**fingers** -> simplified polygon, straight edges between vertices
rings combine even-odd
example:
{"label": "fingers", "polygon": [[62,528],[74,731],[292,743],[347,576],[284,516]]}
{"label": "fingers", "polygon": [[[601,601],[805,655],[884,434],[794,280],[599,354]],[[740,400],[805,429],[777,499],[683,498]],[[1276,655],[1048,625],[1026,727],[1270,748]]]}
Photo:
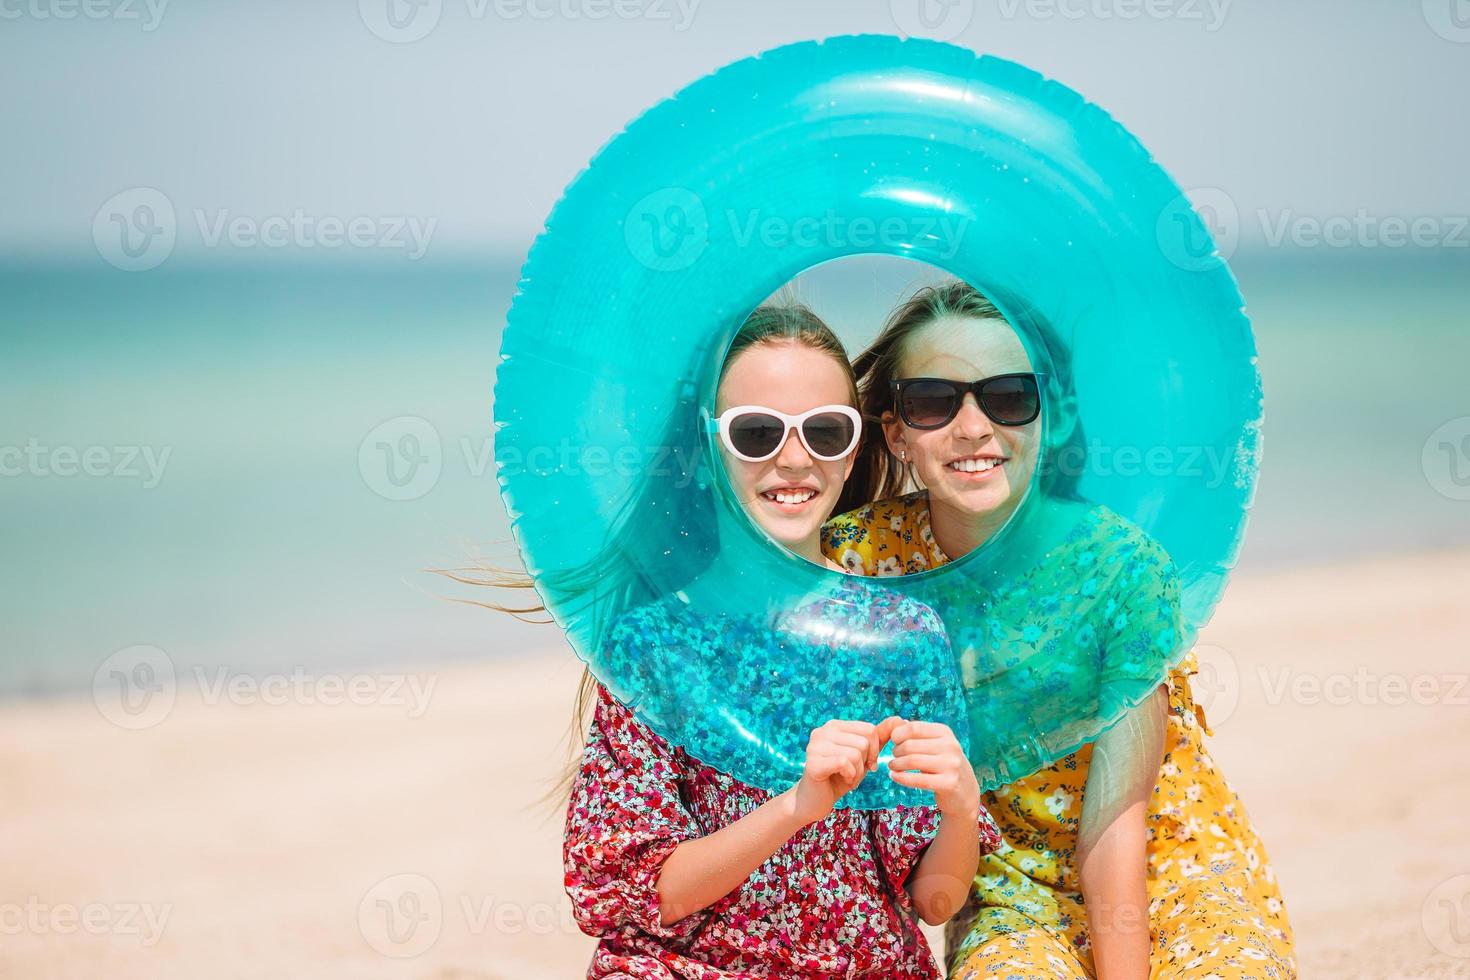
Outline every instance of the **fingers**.
{"label": "fingers", "polygon": [[890,778],[901,785],[931,791],[937,794],[951,792],[959,786],[959,778],[954,772],[933,773],[890,770]]}
{"label": "fingers", "polygon": [[808,745],[808,752],[831,753],[841,748],[858,752],[863,768],[869,768],[876,756],[871,739],[848,731],[824,728],[815,731]]}
{"label": "fingers", "polygon": [[957,740],[949,726],[939,723],[916,721],[904,721],[892,729],[891,738],[896,743],[902,743],[915,739],[938,738],[957,743]]}
{"label": "fingers", "polygon": [[890,775],[900,784],[947,793],[959,785],[961,770],[968,768],[969,763],[951,729],[944,724],[919,722],[904,722],[893,730],[894,753],[889,763]]}
{"label": "fingers", "polygon": [[870,770],[869,761],[869,743],[866,738],[849,732],[824,727],[813,732],[808,748],[805,771],[813,779],[827,779],[840,775],[848,784],[842,792],[850,791]]}
{"label": "fingers", "polygon": [[831,754],[808,754],[805,765],[805,774],[813,779],[824,780],[837,776],[850,777],[852,760],[839,755]]}
{"label": "fingers", "polygon": [[[840,766],[826,768],[827,776],[840,772],[847,780],[858,781],[862,771],[876,771],[878,758],[885,745],[892,741],[894,748],[893,758],[888,764],[891,772],[916,770],[926,774],[941,774],[954,771],[967,764],[957,739],[950,727],[941,723],[911,721],[893,714],[876,725],[865,722],[842,719],[834,719],[813,730],[808,745],[808,756],[831,757],[844,760]],[[849,763],[855,764],[860,772],[854,773]]]}
{"label": "fingers", "polygon": [[932,774],[951,771],[956,768],[956,761],[952,756],[919,754],[901,756],[895,755],[888,763],[889,769],[897,771],[917,770],[924,773]]}
{"label": "fingers", "polygon": [[841,776],[848,784],[849,790],[864,778],[868,771],[863,756],[854,750],[845,750],[841,753],[818,757],[828,771],[828,776]]}
{"label": "fingers", "polygon": [[881,750],[883,742],[878,739],[876,726],[865,722],[835,719],[812,731],[808,747],[809,751],[818,745],[841,744],[847,746],[861,747],[865,756],[863,766],[871,772],[877,769],[877,758]]}
{"label": "fingers", "polygon": [[962,749],[955,743],[938,739],[921,739],[900,743],[896,743],[892,758],[900,760],[913,756],[942,756],[958,760],[965,758]]}
{"label": "fingers", "polygon": [[879,741],[880,746],[891,740],[895,729],[906,722],[904,718],[894,715],[886,718],[876,726],[875,734]]}
{"label": "fingers", "polygon": [[815,761],[815,770],[811,772],[813,778],[828,779],[839,777],[845,782],[851,782],[857,780],[862,772],[858,767],[857,762],[850,757],[838,756],[824,756]]}

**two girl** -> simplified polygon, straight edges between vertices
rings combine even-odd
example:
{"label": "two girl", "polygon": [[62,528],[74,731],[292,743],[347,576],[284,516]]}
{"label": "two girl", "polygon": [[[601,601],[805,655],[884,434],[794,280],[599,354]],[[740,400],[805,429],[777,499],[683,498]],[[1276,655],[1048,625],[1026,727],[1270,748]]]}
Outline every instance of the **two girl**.
{"label": "two girl", "polygon": [[[873,718],[861,698],[836,699],[849,713],[810,730],[802,776],[789,790],[774,794],[742,783],[654,733],[598,685],[594,718],[573,784],[564,844],[566,884],[580,927],[600,938],[588,976],[608,978],[842,977],[927,978],[940,976],[916,919],[940,925],[962,905],[981,854],[999,846],[997,830],[982,806],[974,773],[951,726],[935,719]],[[739,504],[758,526],[792,551],[822,565],[820,531],[843,491],[862,432],[852,369],[836,336],[805,308],[762,307],[746,321],[724,363],[712,428]],[[893,594],[854,585],[848,594],[817,602],[799,615],[837,628],[795,634],[779,632],[758,621],[701,615],[701,598],[720,586],[699,575],[637,603],[638,569],[630,569],[619,595],[623,612],[610,627],[604,659],[622,677],[640,671],[679,676],[682,690],[697,692],[701,670],[715,691],[721,666],[734,678],[770,644],[784,643],[786,655],[821,664],[833,659],[830,636],[881,630],[911,633],[919,669],[937,676],[954,665],[942,625],[929,609]],[[659,496],[656,487],[631,509],[683,532],[714,533],[693,487],[676,499]],[[876,811],[835,807],[865,779],[885,779],[932,794],[932,804]],[[617,563],[651,542],[628,539],[614,543],[598,571],[620,582]],[[698,744],[699,711],[683,718],[660,717],[661,730],[691,733],[679,744]],[[781,685],[770,685],[768,710],[780,713]],[[893,757],[881,774],[878,757],[890,743]]]}
{"label": "two girl", "polygon": [[[1296,977],[1290,928],[1267,855],[1244,810],[1205,749],[1206,715],[1192,699],[1187,677],[1198,670],[1192,652],[1151,697],[1101,737],[1068,757],[984,796],[1004,836],[1002,847],[984,856],[966,907],[946,929],[950,978]],[[843,498],[842,513],[823,530],[826,557],[866,575],[902,574],[936,567],[980,547],[1015,513],[1032,482],[1073,525],[1065,541],[987,612],[999,634],[1037,650],[1049,642],[1086,643],[1106,663],[1146,645],[1178,617],[1179,586],[1167,554],[1139,529],[1108,509],[1075,499],[1076,472],[1036,472],[1043,436],[1056,448],[1084,445],[1065,393],[1071,389],[1066,350],[1044,323],[1031,316],[1026,326],[1051,358],[1041,375],[998,309],[965,282],[922,290],[897,310],[857,366],[865,416],[882,421],[870,433]],[[1087,606],[1108,615],[1037,615],[1037,597],[1060,593],[1081,565],[1105,570],[1102,601]],[[1055,432],[1043,434],[1038,421],[1042,398],[1052,401]]]}
{"label": "two girl", "polygon": [[[1147,700],[1091,745],[982,797],[949,726],[852,713],[813,730],[799,784],[776,795],[745,786],[658,737],[601,688],[568,815],[565,853],[568,889],[583,929],[600,937],[590,977],[934,976],[935,967],[913,920],[946,921],[950,977],[1296,977],[1290,928],[1264,848],[1204,746],[1207,719],[1190,695],[1191,654]],[[1178,619],[1179,585],[1168,555],[1139,529],[1107,509],[1075,498],[1075,473],[1037,472],[1044,437],[1054,449],[1085,444],[1066,395],[1071,388],[1066,351],[1040,320],[1024,324],[1050,356],[1041,372],[993,304],[959,282],[922,291],[897,310],[874,345],[857,362],[857,390],[837,340],[807,311],[762,309],[746,325],[725,363],[716,411],[721,455],[747,514],[795,554],[869,576],[920,572],[971,552],[1006,525],[1033,486],[1073,525],[1062,546],[1024,573],[1025,584],[986,612],[1012,643],[1063,642],[1095,648],[1102,662],[1121,662]],[[676,603],[653,589],[609,632],[612,662],[654,670],[672,650],[688,660],[740,660],[740,645],[770,641],[770,633],[701,620],[697,612],[706,583],[694,578]],[[816,613],[927,636],[936,672],[950,655],[933,611],[896,598],[865,608],[843,601]],[[835,808],[874,768],[887,741],[896,746],[888,778],[934,792],[933,806],[872,811]],[[1047,615],[1034,601],[1093,563],[1107,595],[1075,615]],[[651,509],[669,535],[689,532],[693,502],[663,502]],[[1053,431],[1042,432],[1043,401]],[[845,513],[821,526],[835,505]]]}

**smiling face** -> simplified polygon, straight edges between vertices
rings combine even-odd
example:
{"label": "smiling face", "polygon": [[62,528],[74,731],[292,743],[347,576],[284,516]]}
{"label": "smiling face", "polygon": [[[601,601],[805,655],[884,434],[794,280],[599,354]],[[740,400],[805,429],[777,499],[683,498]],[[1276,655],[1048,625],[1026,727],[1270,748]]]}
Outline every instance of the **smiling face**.
{"label": "smiling face", "polygon": [[[999,426],[983,413],[973,393],[967,393],[958,415],[947,426],[932,430],[912,429],[890,412],[884,414],[884,431],[892,454],[913,465],[916,474],[928,491],[936,536],[942,527],[965,528],[963,533],[950,533],[940,546],[954,558],[975,546],[1004,524],[1023,497],[1036,467],[1041,429],[1040,418],[1023,426]],[[948,315],[930,321],[905,339],[896,378],[930,377],[967,383],[1001,374],[1030,372],[1034,369],[1016,333],[1004,320]]]}
{"label": "smiling face", "polygon": [[[717,440],[733,490],[743,508],[771,537],[798,554],[822,565],[819,534],[822,523],[829,517],[854,463],[853,453],[833,462],[814,458],[793,429],[773,459],[752,463],[734,456]],[[761,405],[794,416],[824,405],[854,405],[849,375],[831,354],[791,341],[760,342],[740,353],[728,365],[717,393],[716,415],[733,406]]]}

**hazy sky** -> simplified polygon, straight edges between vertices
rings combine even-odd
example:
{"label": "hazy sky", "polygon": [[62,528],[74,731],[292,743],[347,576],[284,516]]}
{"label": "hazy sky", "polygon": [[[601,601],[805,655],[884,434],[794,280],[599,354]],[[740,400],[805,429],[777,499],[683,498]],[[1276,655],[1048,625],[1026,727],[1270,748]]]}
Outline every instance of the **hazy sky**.
{"label": "hazy sky", "polygon": [[[933,25],[968,47],[1021,61],[1078,89],[1131,127],[1183,187],[1221,187],[1245,214],[1443,216],[1470,214],[1470,2],[1459,0],[631,0],[318,0],[221,3],[202,0],[0,0],[0,74],[6,96],[0,111],[0,253],[92,253],[92,222],[104,200],[134,186],[158,189],[180,212],[219,215],[405,215],[434,221],[435,248],[493,248],[520,256],[565,185],[607,139],[646,107],[726,62],[797,39],[915,27],[916,4],[925,3]],[[180,221],[179,251],[200,247],[199,229]],[[1261,231],[1254,217],[1242,221],[1242,244],[1254,244]]]}

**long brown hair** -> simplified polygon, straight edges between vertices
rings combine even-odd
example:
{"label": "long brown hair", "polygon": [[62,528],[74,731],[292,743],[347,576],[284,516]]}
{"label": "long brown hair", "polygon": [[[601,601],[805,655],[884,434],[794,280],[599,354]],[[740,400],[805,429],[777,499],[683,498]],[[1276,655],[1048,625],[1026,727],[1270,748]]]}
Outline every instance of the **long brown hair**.
{"label": "long brown hair", "polygon": [[[967,282],[952,280],[941,284],[922,287],[891,313],[876,340],[853,361],[860,394],[860,410],[866,422],[851,474],[838,501],[836,512],[842,514],[875,501],[891,498],[917,486],[911,465],[900,461],[889,451],[881,423],[883,416],[894,409],[891,384],[897,376],[910,338],[923,327],[946,316],[1009,322],[996,304]],[[1048,374],[1048,387],[1053,391],[1071,391],[1071,356],[1055,330],[1035,309],[1021,303],[1006,303],[1016,321],[1011,327],[1032,340],[1045,364],[1036,368]],[[1053,468],[1043,475],[1043,490],[1053,496],[1074,497],[1078,473],[1062,474]],[[1077,455],[1085,443],[1080,424],[1073,424],[1066,446]]]}
{"label": "long brown hair", "polygon": [[[539,587],[561,607],[586,607],[593,617],[592,635],[604,636],[606,625],[623,612],[675,592],[702,572],[719,549],[714,500],[709,487],[665,478],[650,472],[618,513],[602,549],[583,566],[544,575]],[[858,386],[844,346],[827,324],[801,302],[787,300],[759,305],[743,322],[720,365],[720,381],[739,354],[762,345],[800,345],[828,355],[842,368],[849,384],[850,404],[859,408]],[[431,569],[459,583],[521,592],[525,598],[517,603],[458,599],[531,622],[554,622],[529,575],[477,563],[473,568]],[[663,444],[678,461],[668,472],[689,474],[698,465],[705,445],[696,407],[688,396],[680,395],[666,425]],[[541,802],[557,805],[569,795],[598,683],[589,669],[584,668],[576,693],[568,739],[569,763]]]}

